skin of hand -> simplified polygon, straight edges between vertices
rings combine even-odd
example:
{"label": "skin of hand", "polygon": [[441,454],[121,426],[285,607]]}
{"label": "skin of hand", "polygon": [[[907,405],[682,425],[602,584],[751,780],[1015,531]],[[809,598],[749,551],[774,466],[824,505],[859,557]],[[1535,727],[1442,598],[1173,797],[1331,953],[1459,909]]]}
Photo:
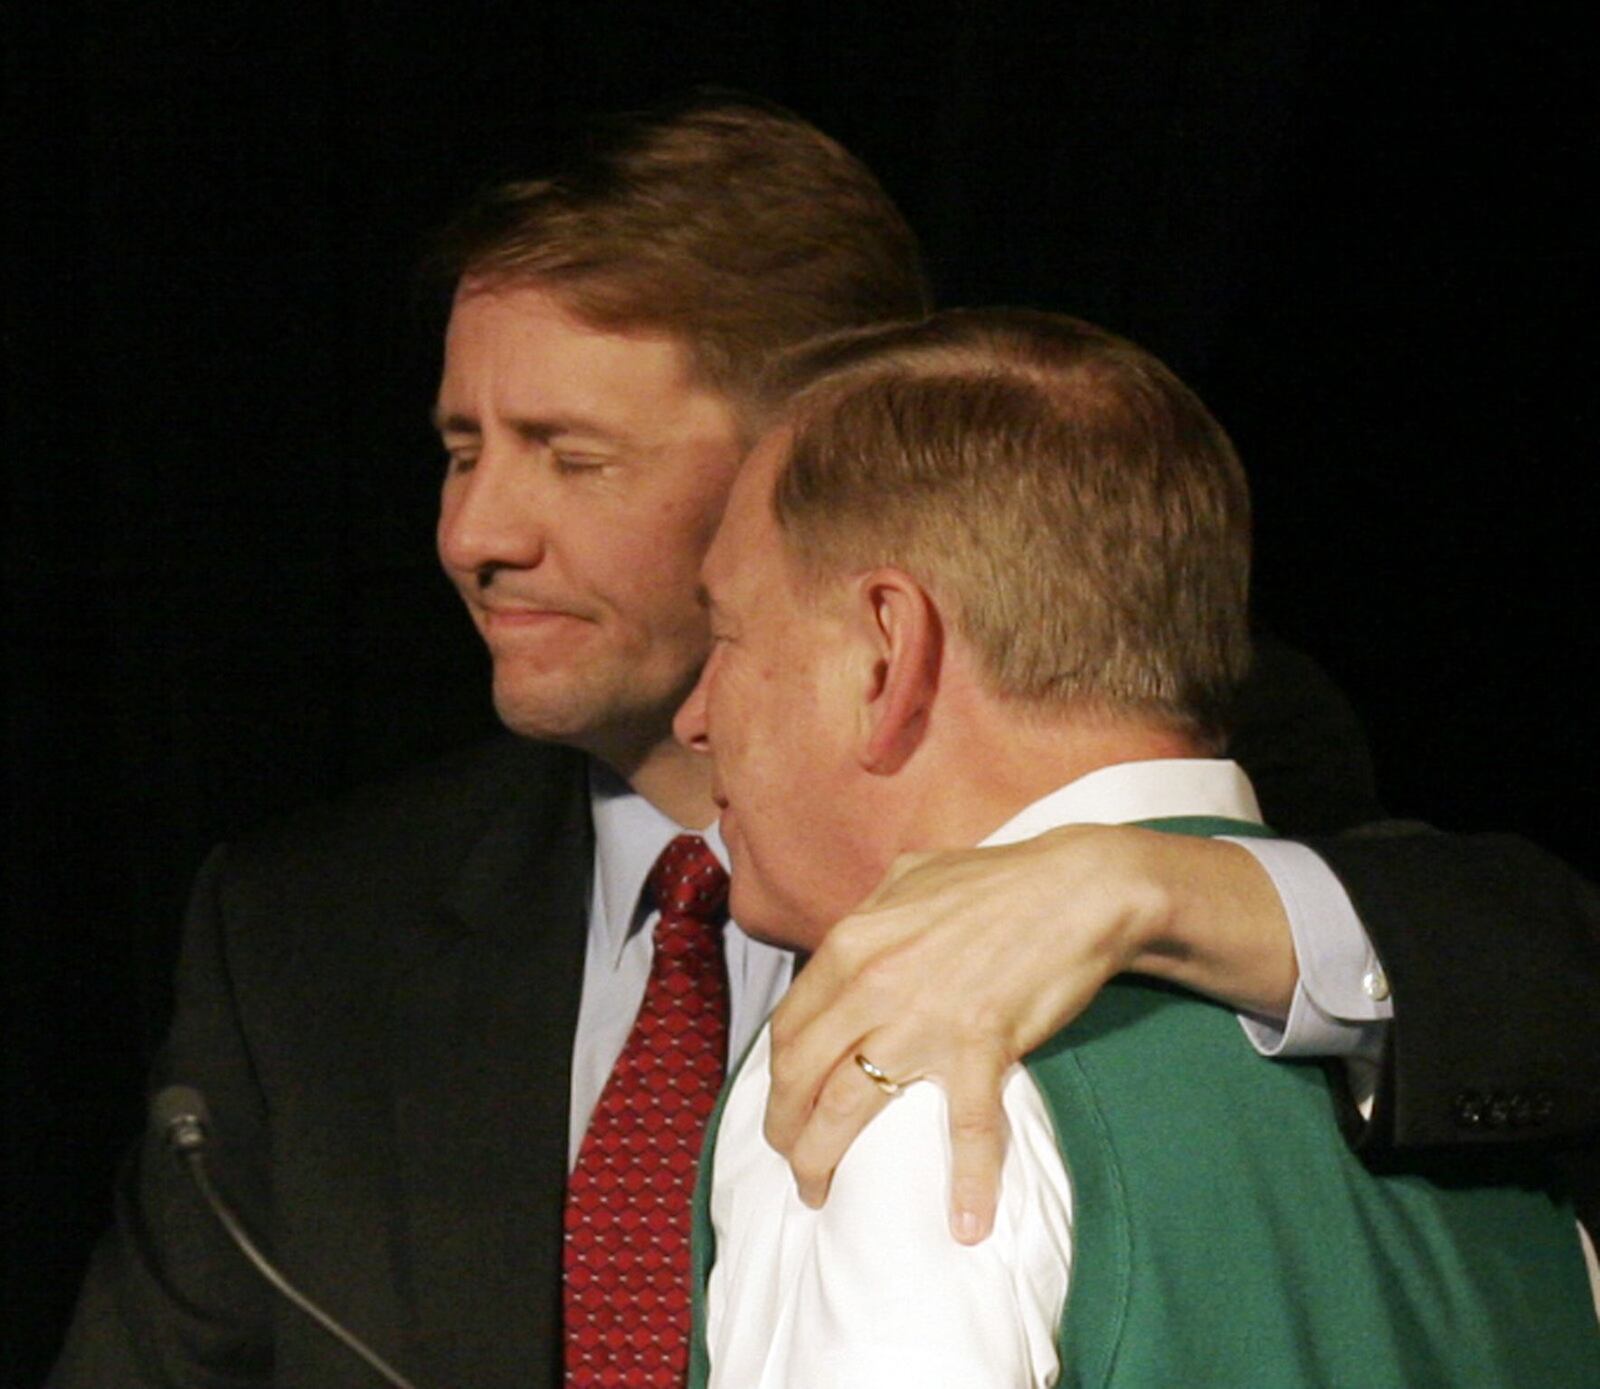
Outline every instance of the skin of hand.
{"label": "skin of hand", "polygon": [[1007,1068],[1080,1014],[1110,978],[1125,971],[1150,975],[1210,996],[1243,1011],[1285,1016],[1298,978],[1287,917],[1268,875],[1245,849],[1220,841],[1119,826],[1067,826],[1019,844],[900,857],[874,893],[830,931],[773,1016],[772,1088],[765,1123],[766,1138],[791,1163],[801,1198],[814,1207],[823,1204],[834,1167],[853,1140],[889,1099],[853,1062],[859,1052],[899,1082],[931,1078],[948,1094],[953,1160],[950,1223],[957,1241],[979,1243],[992,1229],[1006,1135],[999,1094]]}

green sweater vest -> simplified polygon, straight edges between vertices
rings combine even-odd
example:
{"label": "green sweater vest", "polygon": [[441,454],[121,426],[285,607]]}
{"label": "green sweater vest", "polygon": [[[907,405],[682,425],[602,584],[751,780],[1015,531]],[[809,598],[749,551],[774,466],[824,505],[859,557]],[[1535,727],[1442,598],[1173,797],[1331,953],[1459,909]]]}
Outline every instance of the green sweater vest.
{"label": "green sweater vest", "polygon": [[[1523,1386],[1554,1389],[1600,1386],[1600,1338],[1571,1208],[1536,1190],[1464,1186],[1451,1189],[1414,1177],[1372,1175],[1341,1139],[1329,1084],[1318,1064],[1263,1062],[1228,1010],[1156,985],[1122,978],[1025,1062],[1046,1100],[1074,1190],[1074,1251],[1070,1288],[1058,1335],[1062,1386],[1227,1386],[1231,1389],[1417,1389],[1421,1386]],[[690,1386],[707,1382],[704,1294],[713,1254],[708,1188],[719,1112],[712,1120],[697,1191]],[[1259,826],[1189,816],[1146,823],[1177,833],[1261,835]]]}

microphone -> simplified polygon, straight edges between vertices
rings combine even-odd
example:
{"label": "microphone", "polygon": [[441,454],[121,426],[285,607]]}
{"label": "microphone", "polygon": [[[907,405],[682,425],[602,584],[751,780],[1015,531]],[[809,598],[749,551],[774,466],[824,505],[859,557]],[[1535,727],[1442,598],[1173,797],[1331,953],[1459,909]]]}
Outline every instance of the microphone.
{"label": "microphone", "polygon": [[200,1091],[188,1086],[174,1085],[162,1089],[150,1103],[149,1118],[151,1129],[162,1136],[169,1151],[184,1162],[205,1202],[231,1239],[264,1279],[300,1311],[366,1363],[394,1389],[417,1389],[414,1385],[353,1334],[291,1284],[287,1277],[267,1258],[212,1183],[205,1164],[205,1154],[210,1141],[208,1108]]}

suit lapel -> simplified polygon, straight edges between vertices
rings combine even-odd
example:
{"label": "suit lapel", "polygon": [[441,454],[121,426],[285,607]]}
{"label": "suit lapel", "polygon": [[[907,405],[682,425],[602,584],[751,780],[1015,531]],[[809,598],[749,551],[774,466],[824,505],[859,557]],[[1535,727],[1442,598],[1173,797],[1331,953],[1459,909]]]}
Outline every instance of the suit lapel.
{"label": "suit lapel", "polygon": [[559,1314],[562,1201],[566,1174],[571,1049],[581,985],[593,850],[583,759],[558,757],[557,774],[540,777],[474,847],[446,898],[404,941],[394,1005],[391,1049],[406,1253],[398,1261],[417,1318],[417,1361],[434,1381],[491,1386],[554,1384],[560,1367]]}

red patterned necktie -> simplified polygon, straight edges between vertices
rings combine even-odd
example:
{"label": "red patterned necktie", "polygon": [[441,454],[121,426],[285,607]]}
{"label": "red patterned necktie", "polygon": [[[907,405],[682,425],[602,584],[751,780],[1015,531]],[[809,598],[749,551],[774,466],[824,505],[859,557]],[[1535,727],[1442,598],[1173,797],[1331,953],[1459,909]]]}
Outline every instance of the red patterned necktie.
{"label": "red patterned necktie", "polygon": [[689,1321],[691,1199],[703,1130],[725,1076],[729,1005],[721,936],[729,878],[702,838],[681,834],[665,848],[648,881],[660,916],[655,928],[653,964],[637,1018],[594,1111],[569,1183],[565,1213],[564,1292],[566,1382],[570,1389],[679,1389],[686,1375]]}

